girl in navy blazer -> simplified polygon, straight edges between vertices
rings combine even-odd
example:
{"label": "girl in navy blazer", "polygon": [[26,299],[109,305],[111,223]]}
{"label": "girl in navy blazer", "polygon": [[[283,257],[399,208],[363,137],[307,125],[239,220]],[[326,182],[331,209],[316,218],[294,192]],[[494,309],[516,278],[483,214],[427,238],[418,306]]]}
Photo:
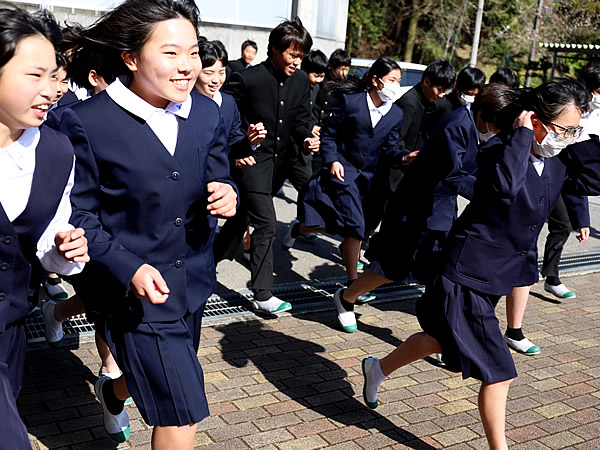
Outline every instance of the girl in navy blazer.
{"label": "girl in navy blazer", "polygon": [[153,448],[192,448],[197,423],[208,415],[202,372],[197,356],[202,310],[216,284],[211,242],[217,215],[230,216],[235,213],[237,195],[230,179],[223,122],[216,103],[192,90],[201,67],[197,39],[198,11],[193,1],[169,0],[127,0],[90,27],[81,31],[74,48],[92,46],[98,50],[106,67],[121,76],[104,91],[64,112],[60,127],[70,138],[77,156],[76,179],[72,200],[74,209],[72,219],[89,233],[90,253],[96,256],[95,264],[88,266],[74,283],[86,304],[86,310],[109,345],[124,375],[115,381],[101,376],[94,388],[103,407],[105,428],[113,440],[121,442],[129,437],[129,420],[122,402],[131,394],[144,420],[154,427],[152,439]]}
{"label": "girl in navy blazer", "polygon": [[526,95],[522,102],[524,109],[516,120],[514,131],[506,131],[492,138],[478,153],[478,172],[472,201],[454,225],[449,235],[443,268],[417,303],[417,316],[424,331],[413,335],[383,359],[367,358],[361,362],[365,381],[363,396],[369,408],[377,408],[377,388],[384,379],[397,368],[433,353],[443,353],[443,360],[450,369],[462,372],[464,378],[473,377],[483,381],[479,393],[479,409],[490,448],[507,448],[505,434],[505,409],[508,387],[517,374],[510,352],[500,331],[494,309],[501,296],[512,291],[515,280],[533,282],[537,276],[535,250],[538,234],[563,189],[575,195],[600,195],[600,142],[596,139],[572,145],[560,152],[581,134],[579,122],[587,101],[585,91],[576,81],[565,81],[540,86]]}
{"label": "girl in navy blazer", "polygon": [[73,149],[67,138],[42,124],[57,90],[57,69],[54,45],[58,26],[51,15],[43,12],[32,15],[20,8],[4,5],[0,9],[0,264],[0,445],[1,449],[26,449],[31,447],[27,430],[19,415],[16,402],[21,386],[26,348],[25,317],[37,303],[39,287],[43,277],[43,270],[69,275],[80,271],[89,259],[84,231],[69,224],[71,209],[69,198],[74,178],[74,160]]}
{"label": "girl in navy blazer", "polygon": [[283,243],[284,247],[291,247],[299,234],[327,232],[343,236],[343,257],[349,282],[357,279],[357,264],[362,241],[365,237],[364,199],[372,184],[378,164],[383,161],[390,164],[406,155],[398,150],[399,131],[403,115],[402,110],[393,102],[398,98],[401,73],[396,62],[388,58],[382,57],[375,61],[358,85],[351,85],[351,93],[343,94],[341,100],[321,129],[321,151],[324,167],[320,175],[311,181],[304,200],[304,224],[296,221],[291,224]]}

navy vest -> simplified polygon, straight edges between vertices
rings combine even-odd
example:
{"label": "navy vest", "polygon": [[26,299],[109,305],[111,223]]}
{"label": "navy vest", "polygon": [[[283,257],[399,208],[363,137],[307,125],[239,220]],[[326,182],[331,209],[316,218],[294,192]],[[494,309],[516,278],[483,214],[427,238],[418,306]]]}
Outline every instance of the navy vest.
{"label": "navy vest", "polygon": [[31,300],[37,293],[41,279],[42,269],[36,256],[37,242],[53,218],[61,199],[73,165],[73,148],[66,137],[45,126],[42,126],[40,140],[36,148],[36,162],[30,195],[25,210],[11,223],[8,219],[4,210],[0,204],[0,332],[5,331],[10,324],[24,317],[32,309]]}

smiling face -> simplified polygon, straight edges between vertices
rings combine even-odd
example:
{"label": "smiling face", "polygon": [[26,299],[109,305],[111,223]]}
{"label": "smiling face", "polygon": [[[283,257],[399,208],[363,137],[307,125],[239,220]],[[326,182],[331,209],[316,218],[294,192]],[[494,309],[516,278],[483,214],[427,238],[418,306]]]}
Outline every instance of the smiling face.
{"label": "smiling face", "polygon": [[122,56],[125,63],[134,76],[129,89],[150,104],[158,108],[165,108],[170,101],[180,103],[186,100],[201,69],[201,64],[199,56],[196,31],[192,23],[185,19],[170,19],[157,23],[150,37],[139,53],[123,52]]}
{"label": "smiling face", "polygon": [[296,47],[291,46],[282,52],[275,48],[273,48],[273,52],[272,61],[275,67],[286,75],[291,76],[297,69],[300,65],[304,56],[304,52]]}
{"label": "smiling face", "polygon": [[30,36],[21,40],[17,47],[14,55],[0,70],[0,146],[4,147],[18,138],[24,129],[40,126],[56,94],[57,87],[55,54],[53,45],[42,36]]}
{"label": "smiling face", "polygon": [[213,66],[202,68],[195,84],[195,89],[202,94],[211,98],[217,93],[225,82],[226,74],[226,69],[223,65],[222,61],[218,60]]}

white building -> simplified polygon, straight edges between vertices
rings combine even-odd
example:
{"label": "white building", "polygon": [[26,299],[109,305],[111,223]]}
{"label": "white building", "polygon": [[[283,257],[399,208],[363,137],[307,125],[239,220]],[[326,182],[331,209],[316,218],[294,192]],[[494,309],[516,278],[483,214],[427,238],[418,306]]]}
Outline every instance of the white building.
{"label": "white building", "polygon": [[[210,40],[220,39],[228,50],[231,60],[239,58],[241,43],[247,39],[257,42],[259,49],[255,63],[265,60],[269,31],[283,20],[298,16],[313,38],[313,47],[321,50],[328,56],[335,48],[345,48],[345,40],[349,0],[196,0],[203,20],[199,32]],[[52,11],[60,22],[76,22],[86,26],[96,20],[103,12],[121,3],[121,0],[12,0],[30,9],[38,9],[43,6]]]}

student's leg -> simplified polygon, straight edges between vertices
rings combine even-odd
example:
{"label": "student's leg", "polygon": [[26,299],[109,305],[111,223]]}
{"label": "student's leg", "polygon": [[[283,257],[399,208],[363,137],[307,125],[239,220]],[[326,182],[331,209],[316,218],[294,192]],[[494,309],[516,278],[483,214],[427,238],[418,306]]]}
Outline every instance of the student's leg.
{"label": "student's leg", "polygon": [[74,295],[74,296],[67,300],[60,302],[56,303],[54,310],[54,319],[59,322],[61,322],[67,319],[76,315],[85,313],[85,309],[83,300],[78,295]]}
{"label": "student's leg", "polygon": [[95,341],[98,352],[101,358],[101,363],[100,374],[117,374],[121,372],[108,346],[104,340],[97,331],[95,334]]}
{"label": "student's leg", "polygon": [[21,387],[24,364],[24,359],[27,345],[24,325],[11,326],[0,334],[0,431],[3,441],[0,448],[7,448],[22,449],[30,448],[30,443],[26,427],[20,417],[16,402]]}
{"label": "student's leg", "polygon": [[560,298],[574,298],[576,295],[562,284],[559,277],[559,264],[564,245],[568,239],[571,231],[571,224],[564,201],[561,195],[555,207],[551,212],[548,218],[548,229],[549,233],[546,239],[541,274],[545,279],[544,290]]}
{"label": "student's leg", "polygon": [[194,440],[197,427],[197,424],[190,424],[192,425],[178,426],[155,426],[153,430],[151,444],[153,450],[186,449],[194,449]]}
{"label": "student's leg", "polygon": [[358,279],[357,265],[359,260],[362,241],[358,239],[350,237],[345,237],[343,243],[343,259],[347,274],[347,279],[351,281]]}
{"label": "student's leg", "polygon": [[508,390],[512,379],[506,381],[491,383],[482,383],[478,397],[478,403],[479,409],[487,439],[491,450],[502,450],[508,448],[505,435],[505,425],[506,405]]}
{"label": "student's leg", "polygon": [[343,292],[342,299],[354,304],[359,296],[373,290],[382,285],[393,282],[392,281],[377,273],[367,269],[347,288]]}
{"label": "student's leg", "polygon": [[519,352],[528,355],[540,354],[540,348],[534,344],[524,336],[522,329],[522,323],[529,295],[530,286],[524,286],[522,287],[514,287],[512,291],[506,297],[507,321],[507,329],[505,335],[505,340],[510,347]]}
{"label": "student's leg", "polygon": [[386,377],[399,368],[434,353],[442,353],[442,348],[438,341],[424,332],[420,332],[410,336],[410,337],[384,358],[380,360],[381,371]]}
{"label": "student's leg", "polygon": [[527,304],[530,288],[530,286],[524,286],[522,287],[517,287],[513,288],[513,291],[506,296],[507,322],[508,328],[517,329],[522,328],[522,322]]}

